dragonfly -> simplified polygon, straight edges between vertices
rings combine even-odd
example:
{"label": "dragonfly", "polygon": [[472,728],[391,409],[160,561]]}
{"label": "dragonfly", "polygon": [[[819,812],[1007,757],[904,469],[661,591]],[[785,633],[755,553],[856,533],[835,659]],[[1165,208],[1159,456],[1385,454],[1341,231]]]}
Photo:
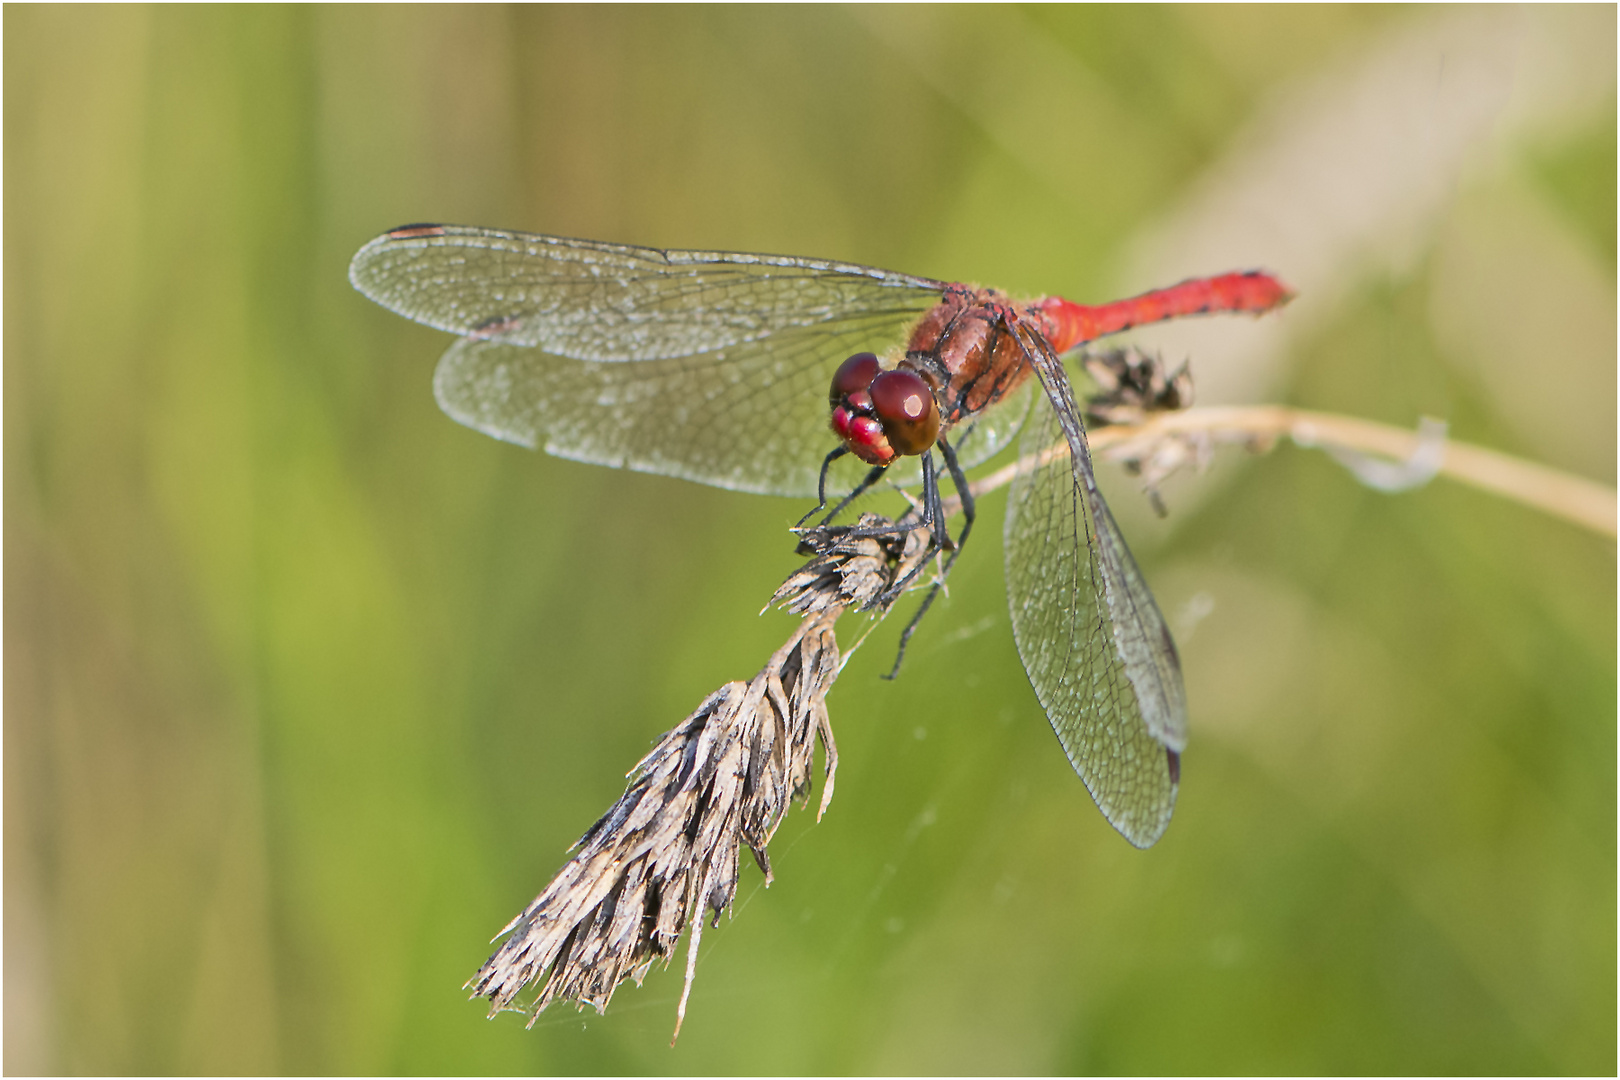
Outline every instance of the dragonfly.
{"label": "dragonfly", "polygon": [[[364,245],[352,259],[349,279],[362,294],[400,315],[459,337],[436,365],[433,392],[449,417],[492,436],[567,459],[670,476],[737,491],[827,500],[828,485],[857,494],[882,478],[922,486],[921,505],[935,536],[944,533],[936,449],[962,498],[962,536],[939,542],[958,552],[973,519],[965,471],[1019,441],[1019,462],[1004,523],[1004,548],[1012,630],[1027,676],[1064,752],[1104,816],[1131,844],[1147,848],[1162,836],[1173,812],[1187,737],[1186,700],[1177,652],[1169,629],[1096,483],[1082,418],[1061,355],[1098,338],[1164,319],[1215,312],[1262,314],[1288,301],[1290,291],[1270,274],[1252,270],[1196,279],[1120,301],[1088,306],[1052,296],[1023,302],[991,289],[823,259],[729,252],[662,249],[464,226],[421,224],[395,228]],[[1068,456],[1039,453],[1061,442]]]}

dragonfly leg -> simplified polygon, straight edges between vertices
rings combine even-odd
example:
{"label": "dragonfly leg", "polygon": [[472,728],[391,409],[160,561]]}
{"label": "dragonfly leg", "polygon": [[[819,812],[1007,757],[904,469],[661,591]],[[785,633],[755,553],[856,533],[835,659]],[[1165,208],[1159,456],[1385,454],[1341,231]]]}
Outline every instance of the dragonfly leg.
{"label": "dragonfly leg", "polygon": [[941,439],[939,443],[943,457],[961,502],[964,521],[963,529],[955,541],[955,546],[958,550],[964,545],[976,519],[976,504],[969,484],[954,450],[948,443]]}
{"label": "dragonfly leg", "polygon": [[[806,527],[803,523],[825,508],[825,496],[820,505],[802,517],[792,530],[802,536],[797,553],[808,556],[813,550],[809,544],[809,537],[828,538],[834,536],[849,536],[860,537],[891,534],[902,529],[895,527],[876,529],[859,529],[849,526],[834,527],[829,524],[856,499],[872,487],[883,477],[885,470],[880,466],[874,466],[858,485],[827,514],[820,523],[814,526]],[[828,464],[834,458],[830,454]]]}
{"label": "dragonfly leg", "polygon": [[832,521],[859,497],[878,483],[884,476],[887,470],[882,466],[874,466],[863,478],[860,483],[829,512],[817,528],[818,530],[826,529]]}
{"label": "dragonfly leg", "polygon": [[[976,505],[967,481],[953,448],[942,437],[938,443],[947,468],[961,500],[964,522],[961,532],[952,544],[947,535],[944,540],[951,552],[940,574],[901,634],[895,662],[891,670],[884,678],[892,680],[898,676],[906,648],[922,619],[938,595],[971,531],[976,518]],[[939,520],[943,526],[942,512]]]}
{"label": "dragonfly leg", "polygon": [[[921,454],[923,481],[920,504],[897,521],[879,527],[835,526],[829,524],[856,499],[877,483],[887,471],[878,465],[815,526],[807,527],[803,523],[825,508],[825,473],[843,451],[833,451],[824,461],[819,487],[821,491],[820,505],[804,516],[794,528],[802,537],[798,549],[801,556],[814,553],[813,540],[891,536],[923,528],[928,531],[928,546],[907,574],[884,591],[876,602],[886,606],[900,595],[937,551],[950,551],[953,564],[960,542],[949,536],[936,466],[931,450]],[[966,495],[966,481],[953,449],[942,439],[938,442],[956,486],[963,494],[968,517],[961,539],[966,537],[972,522],[971,497]],[[938,589],[937,583],[924,605],[924,611]],[[915,627],[920,612],[906,632],[907,638]]]}
{"label": "dragonfly leg", "polygon": [[950,545],[939,489],[938,478],[931,449],[922,455],[923,484],[920,519],[916,524],[907,524],[905,515],[886,531],[909,532],[919,527],[928,530],[927,547],[909,572],[885,591],[881,601],[886,604],[892,602],[921,571],[924,565],[940,550]]}
{"label": "dragonfly leg", "polygon": [[[826,483],[829,470],[833,463],[849,452],[847,447],[841,444],[829,453],[824,460],[821,466],[818,478],[818,505],[803,516],[795,525],[795,529],[802,528],[805,522],[823,510],[827,506],[826,489]],[[836,511],[830,516],[836,516]],[[840,511],[844,504],[840,504]]]}

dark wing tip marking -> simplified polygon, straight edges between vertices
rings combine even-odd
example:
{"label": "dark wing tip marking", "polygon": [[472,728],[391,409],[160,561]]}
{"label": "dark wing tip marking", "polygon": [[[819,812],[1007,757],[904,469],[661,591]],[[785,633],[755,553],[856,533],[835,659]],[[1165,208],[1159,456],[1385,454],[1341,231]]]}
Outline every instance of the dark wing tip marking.
{"label": "dark wing tip marking", "polygon": [[390,239],[399,240],[433,236],[441,236],[446,234],[447,229],[444,225],[429,223],[414,223],[394,228],[383,235]]}

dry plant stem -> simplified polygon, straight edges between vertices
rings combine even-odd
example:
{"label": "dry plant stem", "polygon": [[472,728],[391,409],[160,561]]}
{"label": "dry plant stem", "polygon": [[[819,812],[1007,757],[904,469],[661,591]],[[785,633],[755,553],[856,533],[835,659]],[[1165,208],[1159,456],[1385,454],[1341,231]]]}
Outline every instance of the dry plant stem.
{"label": "dry plant stem", "polygon": [[[1417,432],[1347,416],[1267,405],[1195,408],[1163,415],[1143,424],[1094,427],[1087,435],[1092,449],[1099,452],[1124,443],[1195,433],[1263,441],[1285,436],[1306,447],[1330,446],[1405,460],[1419,448],[1420,437]],[[1521,503],[1612,538],[1616,537],[1617,497],[1614,488],[1470,444],[1447,439],[1438,473]],[[972,484],[975,498],[1010,483],[1020,463],[1013,463]],[[1068,455],[1064,442],[1034,456],[1041,466]],[[947,499],[947,512],[954,512],[958,502]]]}

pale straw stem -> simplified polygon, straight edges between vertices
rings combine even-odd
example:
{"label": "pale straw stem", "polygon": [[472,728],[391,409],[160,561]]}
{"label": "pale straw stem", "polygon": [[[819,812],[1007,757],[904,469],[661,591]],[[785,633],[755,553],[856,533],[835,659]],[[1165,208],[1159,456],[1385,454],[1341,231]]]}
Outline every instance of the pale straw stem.
{"label": "pale straw stem", "polygon": [[[1303,447],[1331,447],[1405,460],[1418,451],[1421,437],[1418,432],[1348,416],[1304,410],[1278,405],[1201,407],[1165,414],[1143,424],[1099,426],[1088,432],[1088,442],[1095,452],[1120,443],[1196,432],[1266,440],[1286,436]],[[1617,495],[1611,487],[1502,453],[1454,440],[1447,440],[1437,473],[1542,511],[1611,538],[1616,537]],[[1060,443],[975,481],[971,486],[976,497],[1008,484],[1020,466],[1047,464],[1068,455],[1067,443]],[[950,499],[949,511],[954,512],[958,504]]]}

